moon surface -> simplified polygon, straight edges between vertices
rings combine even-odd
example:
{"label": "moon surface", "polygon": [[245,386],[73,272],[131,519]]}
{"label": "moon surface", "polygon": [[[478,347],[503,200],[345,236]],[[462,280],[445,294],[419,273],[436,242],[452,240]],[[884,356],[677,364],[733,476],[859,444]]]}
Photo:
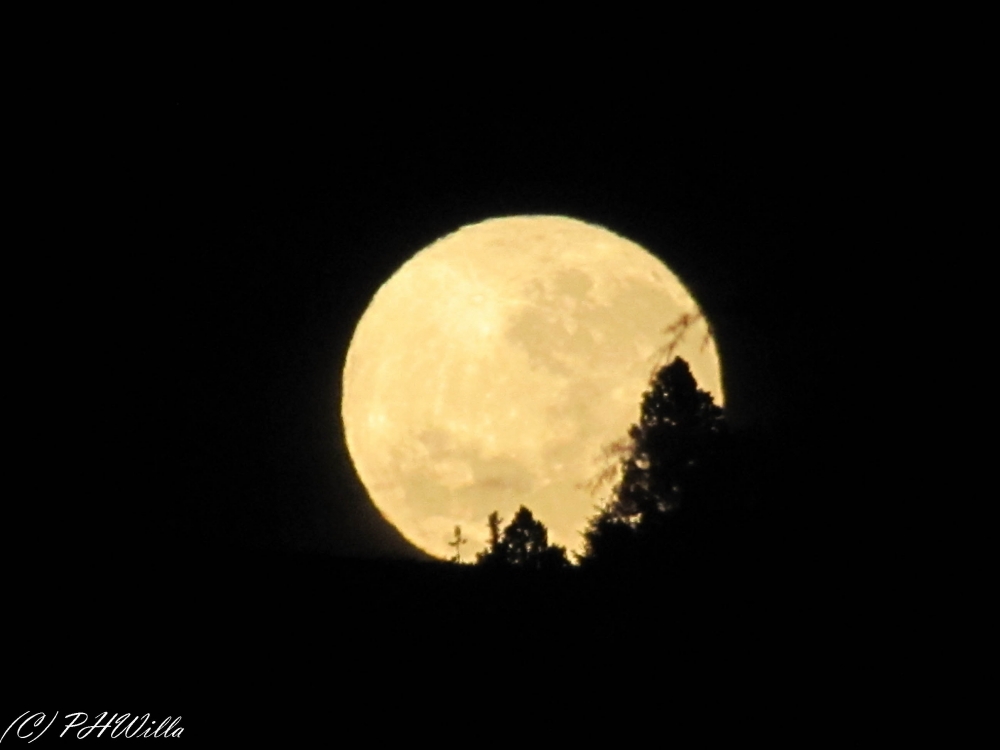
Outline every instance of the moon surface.
{"label": "moon surface", "polygon": [[[356,327],[343,372],[342,415],[348,448],[359,477],[379,510],[414,545],[437,557],[449,557],[456,525],[469,541],[462,548],[463,560],[486,547],[488,514],[497,510],[506,524],[522,504],[549,528],[549,542],[582,551],[582,533],[599,500],[584,485],[605,466],[601,448],[626,436],[630,425],[638,420],[641,397],[672,336],[665,329],[684,315],[698,315],[698,306],[674,274],[648,251],[604,228],[562,216],[514,216],[464,226],[415,254],[378,290]],[[698,383],[722,404],[720,360],[704,319],[699,316],[673,352],[687,360]]]}

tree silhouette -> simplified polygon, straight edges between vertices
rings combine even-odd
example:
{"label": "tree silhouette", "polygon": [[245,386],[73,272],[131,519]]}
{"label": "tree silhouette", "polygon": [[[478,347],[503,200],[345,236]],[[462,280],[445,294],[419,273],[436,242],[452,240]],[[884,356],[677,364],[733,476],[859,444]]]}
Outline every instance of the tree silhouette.
{"label": "tree silhouette", "polygon": [[477,563],[487,566],[505,566],[525,569],[548,570],[563,568],[569,564],[565,548],[557,545],[549,545],[546,526],[534,518],[530,510],[521,506],[508,526],[500,534],[499,530],[501,519],[496,511],[489,516],[490,542],[488,548],[477,555]]}
{"label": "tree silhouette", "polygon": [[489,540],[487,550],[477,553],[477,564],[484,566],[493,567],[507,564],[507,558],[502,534],[500,530],[501,519],[498,512],[494,511],[488,516]]}
{"label": "tree silhouette", "polygon": [[686,361],[677,357],[655,374],[642,402],[640,421],[629,429],[629,442],[621,445],[621,480],[614,488],[610,500],[585,532],[586,548],[585,559],[614,562],[660,552],[677,544],[680,527],[696,525],[716,510],[721,492],[719,477],[726,433],[722,409],[714,403],[710,394],[699,389]]}
{"label": "tree silhouette", "polygon": [[451,559],[452,562],[461,562],[461,545],[466,544],[468,540],[464,537],[462,535],[460,526],[456,525],[454,529],[454,533],[453,540],[447,543],[451,546],[455,548],[455,555]]}
{"label": "tree silhouette", "polygon": [[501,536],[500,525],[502,520],[499,516],[498,512],[494,511],[488,518],[488,525],[490,533],[490,544],[491,548],[495,549],[499,548]]}
{"label": "tree silhouette", "polygon": [[543,524],[533,518],[532,512],[522,505],[504,532],[504,538],[507,559],[511,565],[526,565],[542,551],[548,547],[547,530]]}

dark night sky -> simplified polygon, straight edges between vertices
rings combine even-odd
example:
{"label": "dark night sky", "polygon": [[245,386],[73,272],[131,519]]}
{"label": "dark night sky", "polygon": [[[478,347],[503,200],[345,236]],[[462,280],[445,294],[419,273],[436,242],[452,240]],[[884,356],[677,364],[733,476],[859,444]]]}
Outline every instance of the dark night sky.
{"label": "dark night sky", "polygon": [[[358,100],[345,94],[216,95],[177,89],[130,107],[98,112],[90,126],[99,135],[91,166],[98,178],[77,186],[89,236],[80,245],[88,278],[99,279],[83,305],[93,336],[72,334],[77,387],[90,395],[72,438],[60,437],[51,417],[48,455],[59,457],[66,443],[79,443],[66,493],[29,508],[25,519],[57,553],[68,540],[85,549],[210,549],[219,544],[361,555],[406,554],[409,549],[369,504],[345,454],[338,414],[340,370],[354,326],[374,291],[411,254],[458,226],[490,217],[523,213],[563,214],[606,226],[655,252],[683,279],[715,326],[733,423],[768,443],[791,484],[807,485],[823,467],[823,458],[849,429],[835,399],[845,317],[852,317],[850,279],[871,248],[866,244],[860,174],[852,170],[864,136],[847,124],[852,117],[794,97],[747,96],[671,109],[643,99],[603,102],[599,97],[546,101],[509,94],[504,102]],[[82,484],[89,503],[71,497]]]}

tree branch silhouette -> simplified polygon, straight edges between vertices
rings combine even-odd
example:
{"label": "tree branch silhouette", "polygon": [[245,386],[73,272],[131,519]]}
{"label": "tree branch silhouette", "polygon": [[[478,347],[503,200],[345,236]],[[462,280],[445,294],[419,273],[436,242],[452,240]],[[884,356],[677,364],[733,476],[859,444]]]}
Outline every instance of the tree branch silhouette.
{"label": "tree branch silhouette", "polygon": [[[706,330],[700,348],[704,352],[712,339],[712,330],[704,316],[700,309],[693,313],[683,313],[673,322],[661,331],[669,336],[667,341],[653,353],[653,363],[648,379],[653,380],[656,376],[657,372],[673,360],[678,349],[694,326],[701,321],[706,321]],[[622,467],[622,463],[633,451],[635,446],[631,436],[614,440],[602,446],[600,455],[593,460],[601,467],[592,478],[576,485],[576,489],[585,489],[594,497],[605,487],[612,487]],[[597,506],[597,510],[602,510],[604,506]]]}

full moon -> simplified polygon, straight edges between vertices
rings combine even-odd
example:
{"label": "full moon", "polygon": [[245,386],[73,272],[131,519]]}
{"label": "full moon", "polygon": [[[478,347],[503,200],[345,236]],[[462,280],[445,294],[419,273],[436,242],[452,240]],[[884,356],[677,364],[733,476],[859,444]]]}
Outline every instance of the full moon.
{"label": "full moon", "polygon": [[549,542],[582,552],[584,530],[599,501],[585,485],[603,469],[602,448],[627,436],[629,426],[638,420],[642,395],[672,338],[669,327],[686,315],[691,323],[672,353],[687,360],[700,387],[722,403],[720,366],[715,344],[695,301],[673,273],[642,247],[601,227],[562,216],[514,216],[464,226],[415,254],[378,290],[356,327],[343,372],[342,415],[348,448],[359,477],[379,510],[410,542],[434,556],[449,558],[456,525],[469,541],[461,549],[463,560],[486,548],[488,514],[497,510],[506,525],[522,504],[549,529]]}

